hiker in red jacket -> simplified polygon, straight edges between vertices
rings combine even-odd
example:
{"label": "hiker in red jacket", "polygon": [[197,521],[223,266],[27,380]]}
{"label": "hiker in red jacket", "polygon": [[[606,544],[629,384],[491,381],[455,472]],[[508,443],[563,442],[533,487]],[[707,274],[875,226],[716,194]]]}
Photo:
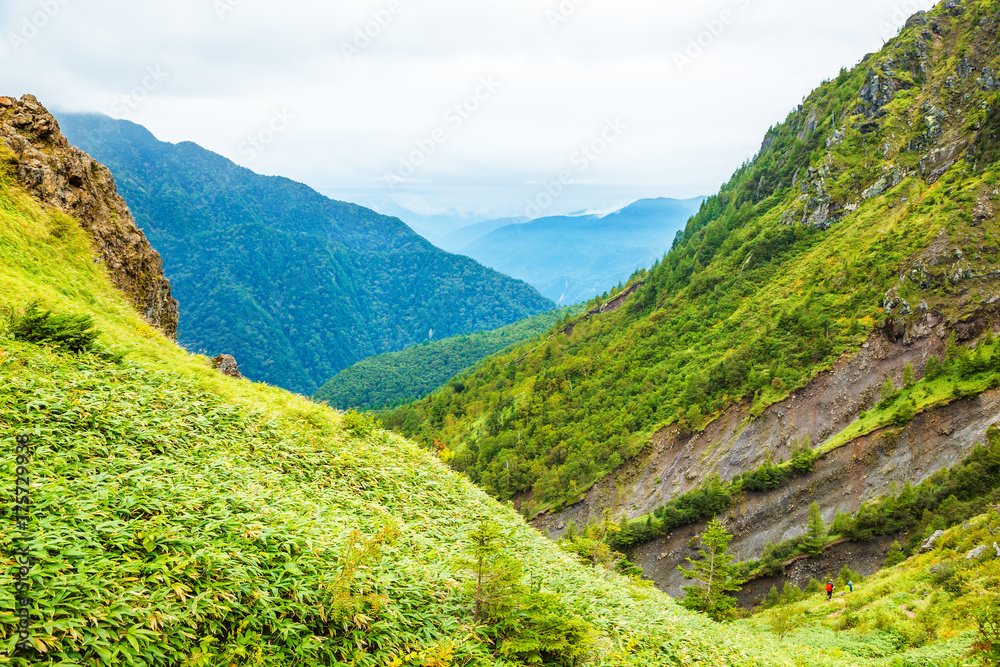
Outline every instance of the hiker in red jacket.
{"label": "hiker in red jacket", "polygon": [[828,600],[832,600],[832,596],[834,585],[832,580],[827,584],[826,589],[826,591],[828,596]]}

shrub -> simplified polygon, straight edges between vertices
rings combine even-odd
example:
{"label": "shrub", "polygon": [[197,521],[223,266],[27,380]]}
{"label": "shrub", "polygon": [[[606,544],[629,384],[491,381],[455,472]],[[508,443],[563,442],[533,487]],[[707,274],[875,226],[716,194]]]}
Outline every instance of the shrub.
{"label": "shrub", "polygon": [[94,327],[93,317],[86,315],[55,314],[50,311],[42,311],[36,303],[31,303],[23,311],[9,310],[6,314],[11,335],[16,339],[35,344],[50,344],[77,353],[92,350],[99,333]]}
{"label": "shrub", "polygon": [[976,618],[977,635],[973,647],[974,653],[987,665],[993,665],[1000,664],[1000,599],[995,596],[981,606]]}
{"label": "shrub", "polygon": [[348,431],[358,437],[365,437],[371,435],[376,431],[382,428],[381,424],[371,413],[365,412],[359,412],[352,409],[343,414],[342,421],[343,427]]}
{"label": "shrub", "polygon": [[793,612],[791,608],[787,606],[781,606],[774,611],[771,618],[771,632],[782,639],[794,628],[793,619]]}
{"label": "shrub", "polygon": [[884,567],[892,567],[906,560],[906,557],[903,551],[902,547],[898,541],[894,541],[890,548]]}

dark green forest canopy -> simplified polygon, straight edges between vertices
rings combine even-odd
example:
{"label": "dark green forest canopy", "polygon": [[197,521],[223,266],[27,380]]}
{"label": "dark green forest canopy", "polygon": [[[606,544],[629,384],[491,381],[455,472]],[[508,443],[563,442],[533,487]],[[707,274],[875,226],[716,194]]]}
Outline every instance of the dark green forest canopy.
{"label": "dark green forest canopy", "polygon": [[246,376],[308,395],[343,369],[364,358],[401,349],[428,339],[498,328],[555,306],[526,284],[486,268],[468,258],[442,252],[397,220],[353,204],[330,200],[304,185],[285,178],[260,176],[190,142],[175,144],[160,142],[141,126],[96,115],[62,114],[59,122],[69,140],[109,167],[138,224],[162,256],[166,274],[181,305],[178,341],[194,352],[234,354]]}
{"label": "dark green forest canopy", "polygon": [[573,500],[594,481],[640,452],[653,432],[670,423],[696,431],[729,406],[741,403],[754,417],[862,343],[871,331],[894,322],[883,308],[893,287],[919,318],[924,306],[948,318],[958,317],[956,299],[968,288],[951,282],[944,267],[920,280],[901,280],[922,250],[943,233],[955,244],[972,244],[962,256],[985,274],[1000,256],[995,218],[983,221],[976,211],[997,195],[995,164],[965,162],[960,154],[942,165],[935,147],[957,141],[984,147],[978,154],[992,156],[991,112],[998,100],[997,1],[965,3],[960,12],[942,6],[932,14],[915,20],[881,52],[820,86],[781,124],[769,130],[759,152],[701,207],[662,262],[636,278],[642,284],[621,309],[579,323],[538,350],[513,350],[488,359],[464,380],[461,394],[447,388],[391,414],[389,425],[426,443],[443,441],[446,460],[501,499],[529,493],[526,511]]}
{"label": "dark green forest canopy", "polygon": [[[313,398],[339,409],[352,409],[376,410],[394,407],[422,398],[488,356],[509,347],[547,334],[556,324],[580,311],[581,307],[571,307],[543,313],[492,331],[483,331],[420,344],[401,351],[379,355],[362,361],[342,371],[319,389]],[[454,391],[463,390],[459,377],[451,385]]]}

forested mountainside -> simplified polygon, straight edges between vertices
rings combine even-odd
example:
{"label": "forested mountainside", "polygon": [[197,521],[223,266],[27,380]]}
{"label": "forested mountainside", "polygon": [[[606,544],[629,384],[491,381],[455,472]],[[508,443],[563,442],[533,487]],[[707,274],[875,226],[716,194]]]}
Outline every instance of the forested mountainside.
{"label": "forested mountainside", "polygon": [[533,288],[462,257],[440,251],[400,222],[356,205],[331,200],[290,179],[260,176],[192,143],[171,144],[159,141],[140,125],[91,114],[62,114],[59,119],[68,139],[111,168],[121,193],[154,247],[162,254],[165,271],[183,308],[177,339],[190,350],[234,354],[246,376],[309,395],[341,370],[368,356],[398,350],[425,340],[502,326],[555,307]]}
{"label": "forested mountainside", "polygon": [[[996,324],[1000,295],[996,209],[1000,194],[1000,51],[997,46],[1000,3],[986,1],[941,3],[932,12],[916,14],[883,50],[817,88],[785,121],[768,131],[759,152],[704,204],[663,260],[635,280],[608,305],[578,318],[544,346],[512,350],[484,361],[461,383],[394,412],[387,424],[428,444],[439,439],[449,462],[499,498],[516,499],[527,514],[586,500],[545,525],[556,533],[568,518],[599,517],[605,508],[638,517],[721,473],[724,482],[769,460],[787,460],[805,439],[823,455],[894,426],[919,425],[922,413],[943,404],[927,395],[869,416],[886,378],[900,388],[907,363],[915,380],[923,377],[928,359],[945,354],[946,341],[968,346]],[[893,473],[843,501],[843,509],[855,511],[863,498],[884,490],[893,475],[921,477],[961,457],[982,439],[990,414],[982,407],[969,431],[957,431],[921,469],[885,468]],[[802,530],[802,504],[792,513],[768,505],[773,532]],[[763,548],[771,534],[762,528],[760,538],[746,544],[747,557]],[[830,469],[831,493],[846,461]],[[796,492],[816,493],[808,476]],[[966,390],[981,393],[989,384],[980,379]],[[595,481],[619,469],[584,496]]]}
{"label": "forested mountainside", "polygon": [[677,234],[698,210],[704,197],[685,200],[660,198],[640,200],[612,213],[568,216],[550,216],[503,226],[471,242],[459,251],[488,266],[532,284],[545,296],[562,305],[583,303],[627,281],[637,270],[650,267],[669,249]]}
{"label": "forested mountainside", "polygon": [[314,395],[314,399],[339,409],[384,410],[422,398],[488,356],[509,347],[547,335],[553,327],[581,309],[565,308],[543,313],[495,330],[456,336],[438,341],[430,341],[396,352],[379,355],[362,361],[342,371],[321,387]]}
{"label": "forested mountainside", "polygon": [[[355,665],[362,667],[581,665],[633,667],[718,664],[759,667],[805,665],[882,667],[888,659],[857,659],[838,648],[809,649],[753,627],[721,626],[680,608],[671,599],[641,582],[583,564],[532,529],[513,510],[495,501],[412,442],[380,429],[363,415],[340,413],[272,387],[227,377],[211,369],[209,359],[181,349],[147,321],[131,292],[153,273],[124,278],[107,262],[85,216],[74,217],[24,185],[9,140],[0,152],[0,408],[0,491],[4,516],[11,517],[15,484],[15,435],[29,435],[28,473],[31,479],[26,533],[7,520],[0,529],[0,660],[15,667],[70,665]],[[14,556],[26,543],[30,556],[30,648],[18,652],[14,592],[20,569]],[[72,155],[53,132],[45,152],[59,164],[69,164]],[[14,114],[5,106],[0,115],[5,122]]]}

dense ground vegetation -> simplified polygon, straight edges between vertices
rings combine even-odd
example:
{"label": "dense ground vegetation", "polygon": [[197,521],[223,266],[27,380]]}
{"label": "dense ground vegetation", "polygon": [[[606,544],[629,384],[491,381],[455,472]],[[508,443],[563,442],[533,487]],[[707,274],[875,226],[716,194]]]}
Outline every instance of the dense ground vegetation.
{"label": "dense ground vegetation", "polygon": [[[896,327],[931,310],[948,319],[962,315],[954,294],[975,300],[964,281],[989,274],[1000,253],[996,218],[980,215],[998,199],[998,175],[985,160],[961,161],[934,174],[930,149],[949,138],[992,151],[991,116],[998,96],[991,73],[1000,70],[996,41],[997,3],[979,0],[955,9],[941,6],[922,22],[914,22],[880,52],[818,88],[786,121],[769,131],[759,154],[702,206],[662,262],[633,281],[638,289],[618,311],[581,321],[543,347],[510,351],[485,360],[464,382],[460,394],[446,388],[391,415],[388,425],[423,442],[442,441],[450,463],[500,499],[524,495],[529,512],[577,499],[595,480],[637,454],[657,429],[675,423],[681,431],[699,430],[728,407],[740,403],[752,418],[805,383],[845,352],[857,348],[876,326]],[[933,266],[916,265],[915,258],[942,234],[960,247],[959,253]]]}
{"label": "dense ground vegetation", "polygon": [[547,334],[551,328],[580,308],[566,308],[540,314],[498,329],[457,336],[437,341],[428,341],[398,352],[387,353],[366,359],[342,371],[317,390],[312,398],[340,409],[355,409],[377,410],[392,408],[424,397],[454,378],[453,389],[461,392],[461,379],[456,377],[486,357],[510,347]]}
{"label": "dense ground vegetation", "polygon": [[146,129],[131,123],[94,115],[61,114],[60,122],[69,140],[109,167],[137,222],[162,256],[165,270],[182,310],[177,339],[192,352],[234,354],[246,376],[309,395],[341,370],[372,355],[399,350],[426,340],[500,327],[555,307],[532,287],[484,267],[466,257],[448,254],[431,245],[399,221],[359,206],[330,200],[304,185],[285,179],[258,175],[192,143],[171,144],[157,141]]}

